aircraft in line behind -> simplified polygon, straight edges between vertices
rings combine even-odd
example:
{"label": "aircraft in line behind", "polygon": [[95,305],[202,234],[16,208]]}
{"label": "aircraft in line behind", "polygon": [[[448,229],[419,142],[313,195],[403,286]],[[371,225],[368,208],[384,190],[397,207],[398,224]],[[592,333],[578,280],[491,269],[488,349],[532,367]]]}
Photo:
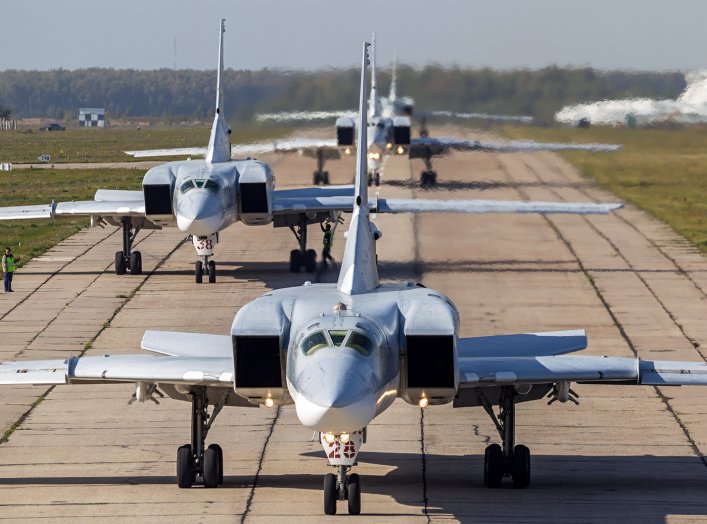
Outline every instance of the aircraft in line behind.
{"label": "aircraft in line behind", "polygon": [[[515,489],[528,487],[531,477],[529,448],[516,442],[515,417],[517,404],[549,397],[562,403],[575,399],[571,383],[654,385],[707,385],[707,365],[703,362],[672,362],[610,357],[564,355],[587,347],[587,339],[583,330],[464,338],[459,336],[460,316],[455,306],[446,295],[418,284],[381,284],[377,273],[376,246],[381,234],[370,219],[365,150],[357,153],[353,209],[337,284],[312,284],[270,291],[242,307],[236,314],[229,335],[146,331],[141,348],[158,355],[114,355],[70,357],[64,360],[29,361],[0,363],[0,384],[88,384],[135,383],[135,400],[145,403],[161,390],[170,397],[191,403],[191,442],[177,449],[176,475],[179,488],[190,488],[198,481],[213,489],[224,482],[223,449],[215,442],[206,447],[207,435],[223,407],[270,407],[294,404],[301,425],[317,432],[328,462],[336,471],[323,476],[323,510],[328,516],[337,512],[337,501],[345,501],[349,514],[361,513],[362,480],[352,472],[366,438],[366,427],[398,398],[424,409],[451,403],[456,407],[482,407],[495,423],[502,443],[489,444],[484,455],[484,485],[499,488],[504,478],[510,478]],[[358,140],[365,140],[366,120],[367,44],[363,44]]]}
{"label": "aircraft in line behind", "polygon": [[[0,208],[0,220],[43,219],[86,216],[91,218],[92,226],[105,223],[122,228],[122,250],[115,253],[115,273],[142,274],[142,253],[132,249],[136,236],[141,229],[159,229],[175,225],[192,240],[197,256],[194,273],[196,282],[201,283],[205,273],[210,284],[216,281],[216,263],[213,258],[220,231],[237,222],[252,226],[290,227],[300,247],[290,251],[289,269],[295,273],[303,269],[311,273],[316,271],[318,253],[308,247],[308,225],[339,221],[341,213],[353,211],[353,185],[275,190],[275,175],[266,163],[250,158],[232,160],[233,156],[267,152],[273,145],[260,145],[231,146],[231,130],[223,116],[223,34],[226,26],[223,20],[219,29],[219,48],[215,113],[208,146],[199,148],[185,148],[132,152],[135,156],[202,155],[204,159],[167,162],[151,169],[144,175],[141,191],[97,190],[93,201],[65,202]],[[515,210],[530,212],[572,212],[576,210],[591,212],[606,212],[602,207],[589,204],[512,202],[479,200],[417,200],[372,198],[367,202],[372,212],[383,213],[456,212],[507,212]],[[373,89],[371,99],[374,106],[377,98]]]}

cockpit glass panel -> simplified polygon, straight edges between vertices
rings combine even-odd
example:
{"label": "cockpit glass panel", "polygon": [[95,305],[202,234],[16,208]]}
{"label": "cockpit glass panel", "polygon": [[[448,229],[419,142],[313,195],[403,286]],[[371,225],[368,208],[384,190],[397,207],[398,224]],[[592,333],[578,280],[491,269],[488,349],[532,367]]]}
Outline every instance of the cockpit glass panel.
{"label": "cockpit glass panel", "polygon": [[374,348],[374,343],[368,336],[363,333],[356,331],[352,331],[351,334],[347,340],[346,346],[353,349],[366,356],[370,355]]}
{"label": "cockpit glass panel", "polygon": [[196,187],[201,188],[204,186],[205,180],[203,179],[195,179],[194,182],[196,186]]}
{"label": "cockpit glass panel", "polygon": [[220,187],[218,183],[212,179],[208,179],[204,182],[203,187],[208,190],[215,193],[219,191]]}
{"label": "cockpit glass panel", "polygon": [[304,354],[308,356],[321,349],[325,348],[329,346],[329,342],[326,337],[323,331],[319,331],[312,334],[305,338],[301,344],[301,347]]}
{"label": "cockpit glass panel", "polygon": [[349,331],[343,330],[330,330],[329,335],[332,341],[335,346],[341,346]]}
{"label": "cockpit glass panel", "polygon": [[193,181],[190,179],[181,184],[180,188],[180,192],[183,194],[190,190],[194,188]]}

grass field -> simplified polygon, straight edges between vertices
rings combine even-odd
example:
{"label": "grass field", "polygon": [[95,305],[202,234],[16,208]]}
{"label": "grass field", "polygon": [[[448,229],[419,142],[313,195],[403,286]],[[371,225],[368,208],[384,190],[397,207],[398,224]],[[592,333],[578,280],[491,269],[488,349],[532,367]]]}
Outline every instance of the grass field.
{"label": "grass field", "polygon": [[622,199],[650,213],[666,223],[697,246],[702,251],[707,253],[707,126],[690,126],[676,129],[635,129],[594,127],[587,130],[566,128],[546,129],[527,127],[502,127],[502,134],[514,138],[532,139],[540,141],[566,141],[599,142],[624,144],[623,148],[614,153],[604,154],[599,153],[567,152],[561,154],[584,174]]}
{"label": "grass field", "polygon": [[[50,132],[35,130],[24,130],[0,132],[0,162],[21,163],[37,162],[39,155],[50,154],[52,163],[85,162],[114,162],[132,160],[123,151],[130,150],[193,147],[204,147],[208,144],[210,128],[202,127],[174,127],[170,128],[145,128],[140,130],[128,128],[82,129],[70,129]],[[234,128],[233,143],[246,143],[281,136],[286,130],[275,127],[259,127]]]}

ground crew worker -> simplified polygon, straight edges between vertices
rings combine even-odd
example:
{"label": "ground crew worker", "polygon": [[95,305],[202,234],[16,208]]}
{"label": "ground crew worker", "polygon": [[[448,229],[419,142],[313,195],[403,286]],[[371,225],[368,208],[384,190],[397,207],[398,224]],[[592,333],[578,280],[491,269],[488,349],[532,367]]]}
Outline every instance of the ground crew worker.
{"label": "ground crew worker", "polygon": [[2,258],[2,268],[4,275],[4,292],[14,292],[11,288],[12,278],[16,268],[15,260],[10,247],[6,247],[5,253]]}
{"label": "ground crew worker", "polygon": [[327,223],[325,228],[320,222],[320,227],[324,233],[323,241],[322,262],[325,268],[328,266],[327,261],[328,260],[334,263],[334,259],[331,255],[330,251],[333,245],[333,233],[331,229],[331,224]]}

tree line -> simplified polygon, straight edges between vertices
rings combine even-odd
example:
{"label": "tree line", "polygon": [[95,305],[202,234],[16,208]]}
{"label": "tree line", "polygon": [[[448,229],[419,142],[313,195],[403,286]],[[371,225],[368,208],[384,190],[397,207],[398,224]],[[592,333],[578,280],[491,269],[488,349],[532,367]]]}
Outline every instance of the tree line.
{"label": "tree line", "polygon": [[[610,98],[631,97],[675,98],[685,87],[683,74],[672,72],[601,71],[588,68],[547,67],[537,70],[515,70],[471,69],[430,65],[421,69],[402,66],[398,72],[398,95],[414,97],[418,109],[532,115],[541,123],[551,123],[553,114],[564,104]],[[43,117],[70,121],[76,119],[79,107],[105,107],[109,118],[143,117],[173,119],[208,119],[212,116],[215,100],[215,72],[198,70],[147,70],[88,68],[90,69],[37,71],[11,70],[0,71],[0,111],[10,111],[14,118]],[[310,72],[263,69],[255,71],[229,69],[224,72],[225,112],[229,118],[249,119],[259,112],[343,109],[356,107],[359,75],[354,68]],[[379,91],[386,96],[390,80],[389,71],[378,71]]]}

